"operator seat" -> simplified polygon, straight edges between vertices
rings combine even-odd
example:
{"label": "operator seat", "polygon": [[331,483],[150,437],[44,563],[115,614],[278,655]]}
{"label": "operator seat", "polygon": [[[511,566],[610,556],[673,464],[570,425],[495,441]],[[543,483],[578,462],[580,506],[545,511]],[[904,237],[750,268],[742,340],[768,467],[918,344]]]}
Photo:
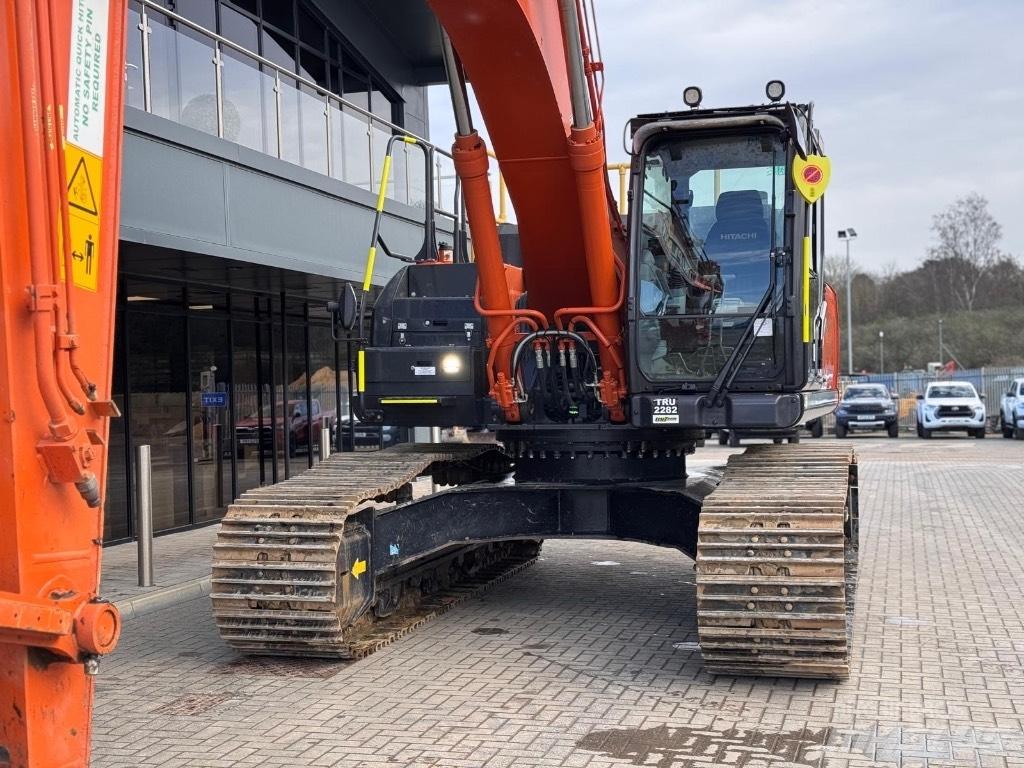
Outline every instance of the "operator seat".
{"label": "operator seat", "polygon": [[767,287],[769,272],[769,255],[772,245],[769,225],[765,217],[763,203],[760,193],[755,190],[740,190],[721,193],[715,208],[716,220],[708,232],[704,245],[706,255],[720,264],[724,285],[724,298],[738,298],[745,304],[757,304]]}
{"label": "operator seat", "polygon": [[715,208],[716,220],[709,231],[705,243],[705,252],[724,253],[748,250],[758,250],[767,253],[770,248],[769,239],[769,227],[764,215],[764,208],[760,194],[755,190],[721,192]]}

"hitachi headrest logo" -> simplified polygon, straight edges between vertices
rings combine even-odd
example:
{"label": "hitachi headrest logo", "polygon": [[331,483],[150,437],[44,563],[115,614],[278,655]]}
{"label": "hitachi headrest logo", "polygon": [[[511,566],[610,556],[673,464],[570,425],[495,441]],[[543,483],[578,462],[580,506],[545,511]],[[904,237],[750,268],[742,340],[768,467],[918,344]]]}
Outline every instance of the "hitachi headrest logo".
{"label": "hitachi headrest logo", "polygon": [[758,235],[756,232],[750,232],[746,233],[724,233],[720,236],[722,240],[748,240],[757,239]]}

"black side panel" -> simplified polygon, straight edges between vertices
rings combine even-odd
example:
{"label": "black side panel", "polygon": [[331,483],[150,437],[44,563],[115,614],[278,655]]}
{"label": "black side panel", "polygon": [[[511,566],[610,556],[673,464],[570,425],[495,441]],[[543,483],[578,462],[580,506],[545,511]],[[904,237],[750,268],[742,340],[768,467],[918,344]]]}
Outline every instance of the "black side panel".
{"label": "black side panel", "polygon": [[695,555],[699,515],[704,491],[694,486],[687,488],[680,482],[658,488],[628,485],[585,486],[540,484],[492,485],[470,485],[438,493],[378,513],[374,521],[372,561],[375,574],[406,565],[423,556],[457,545],[507,539],[535,539],[565,537],[618,538],[677,548],[691,556]]}
{"label": "black side panel", "polygon": [[[484,369],[485,349],[466,346],[398,346],[387,348],[379,347],[366,349],[366,388],[363,398],[367,419],[397,426],[474,426],[484,424],[490,401],[486,396],[487,384]],[[453,370],[457,360],[459,370]]]}
{"label": "black side panel", "polygon": [[475,264],[426,264],[412,266],[408,272],[408,295],[412,297],[473,297],[477,280],[477,272]]}
{"label": "black side panel", "polygon": [[361,399],[363,420],[398,426],[478,426],[486,423],[490,408],[485,368],[486,355],[484,322],[475,309],[473,300],[477,279],[476,264],[416,264],[403,269],[385,287],[374,307],[372,342],[364,351],[364,390]]}
{"label": "black side panel", "polygon": [[736,392],[728,395],[723,405],[714,407],[707,395],[637,395],[631,398],[631,422],[638,427],[689,428],[740,428],[784,429],[796,425],[803,417],[803,396],[798,394]]}

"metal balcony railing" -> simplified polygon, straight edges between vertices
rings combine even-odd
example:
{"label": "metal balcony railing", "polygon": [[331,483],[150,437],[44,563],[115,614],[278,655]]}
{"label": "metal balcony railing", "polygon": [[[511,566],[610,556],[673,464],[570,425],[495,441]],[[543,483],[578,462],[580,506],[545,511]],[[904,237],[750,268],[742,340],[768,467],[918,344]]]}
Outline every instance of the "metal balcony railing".
{"label": "metal balcony railing", "polygon": [[[426,183],[434,184],[435,212],[454,221],[460,214],[455,170],[451,154],[350,99],[326,90],[314,82],[150,0],[138,0],[130,5],[126,71],[128,105],[377,193],[386,146],[391,135],[407,135],[434,147],[433,179],[427,180],[418,156],[409,162],[410,145],[397,145],[385,196],[389,199],[419,207],[424,206]],[[499,172],[493,175],[492,191],[498,224],[514,219],[504,180]],[[627,164],[609,164],[608,171],[617,173],[619,211],[625,213]]]}
{"label": "metal balcony railing", "polygon": [[[377,193],[381,166],[388,139],[395,134],[406,135],[428,144],[423,138],[383,118],[349,98],[332,93],[312,81],[150,0],[139,0],[130,6],[126,78],[128,105]],[[435,147],[434,179],[427,181],[419,156],[409,163],[407,144],[396,150],[386,198],[422,208],[426,197],[425,184],[435,184],[435,211],[453,220],[457,215],[455,172],[450,153]]]}

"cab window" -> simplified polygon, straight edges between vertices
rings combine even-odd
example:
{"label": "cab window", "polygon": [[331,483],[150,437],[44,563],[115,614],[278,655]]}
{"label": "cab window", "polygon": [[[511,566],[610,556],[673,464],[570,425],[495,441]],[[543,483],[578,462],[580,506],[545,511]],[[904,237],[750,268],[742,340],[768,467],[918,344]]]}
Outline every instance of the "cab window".
{"label": "cab window", "polygon": [[[714,380],[749,324],[755,323],[756,340],[739,373],[738,379],[774,377],[781,357],[780,340],[771,317],[754,318],[755,311],[770,286],[772,250],[783,243],[786,149],[777,137],[768,135],[698,139],[671,136],[653,141],[645,153],[635,291],[639,315],[638,359],[642,371],[650,379]],[[777,297],[782,295],[783,285],[776,285]]]}

